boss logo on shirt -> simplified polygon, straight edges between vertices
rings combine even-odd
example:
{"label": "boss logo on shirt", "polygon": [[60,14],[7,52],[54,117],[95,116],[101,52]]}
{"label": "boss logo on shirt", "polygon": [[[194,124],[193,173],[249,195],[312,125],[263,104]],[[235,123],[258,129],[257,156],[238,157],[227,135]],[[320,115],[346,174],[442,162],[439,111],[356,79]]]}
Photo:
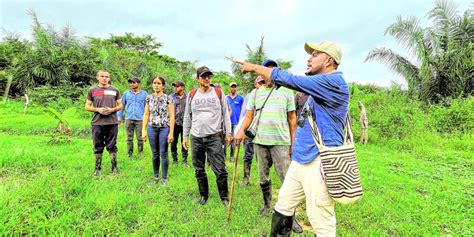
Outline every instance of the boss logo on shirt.
{"label": "boss logo on shirt", "polygon": [[195,104],[196,105],[204,105],[208,106],[216,104],[216,98],[204,98],[202,99],[195,99],[193,100]]}

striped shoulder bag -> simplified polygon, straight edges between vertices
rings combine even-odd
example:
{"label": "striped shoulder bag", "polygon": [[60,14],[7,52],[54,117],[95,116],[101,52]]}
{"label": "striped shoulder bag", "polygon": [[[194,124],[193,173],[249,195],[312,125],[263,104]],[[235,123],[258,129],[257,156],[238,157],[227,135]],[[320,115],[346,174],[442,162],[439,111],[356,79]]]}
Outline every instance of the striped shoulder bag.
{"label": "striped shoulder bag", "polygon": [[328,147],[324,145],[322,138],[315,121],[315,117],[309,106],[309,101],[306,105],[308,116],[308,121],[310,125],[313,137],[320,152],[321,163],[322,165],[323,177],[326,183],[329,194],[336,202],[344,204],[352,203],[359,199],[363,194],[362,187],[360,181],[359,172],[354,145],[349,112],[348,112],[345,125],[344,134],[344,141],[341,146],[333,147]]}

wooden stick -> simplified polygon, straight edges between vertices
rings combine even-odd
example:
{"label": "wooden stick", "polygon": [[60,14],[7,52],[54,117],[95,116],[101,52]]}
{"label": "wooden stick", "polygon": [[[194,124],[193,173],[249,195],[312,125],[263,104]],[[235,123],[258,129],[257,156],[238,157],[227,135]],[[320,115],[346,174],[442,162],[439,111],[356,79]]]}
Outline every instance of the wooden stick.
{"label": "wooden stick", "polygon": [[232,182],[231,187],[230,197],[229,201],[227,217],[227,222],[230,223],[231,212],[232,206],[234,189],[237,172],[238,161],[238,157],[240,148],[240,144],[241,143],[237,144],[237,152],[235,153],[234,164],[234,169]]}

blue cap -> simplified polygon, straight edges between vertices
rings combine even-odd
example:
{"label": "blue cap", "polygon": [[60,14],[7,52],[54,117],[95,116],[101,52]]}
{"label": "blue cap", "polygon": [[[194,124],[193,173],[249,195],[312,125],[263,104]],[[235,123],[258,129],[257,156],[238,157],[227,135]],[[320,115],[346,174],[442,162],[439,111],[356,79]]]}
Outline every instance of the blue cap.
{"label": "blue cap", "polygon": [[269,59],[265,60],[261,65],[267,67],[271,66],[278,67],[278,63],[276,61]]}

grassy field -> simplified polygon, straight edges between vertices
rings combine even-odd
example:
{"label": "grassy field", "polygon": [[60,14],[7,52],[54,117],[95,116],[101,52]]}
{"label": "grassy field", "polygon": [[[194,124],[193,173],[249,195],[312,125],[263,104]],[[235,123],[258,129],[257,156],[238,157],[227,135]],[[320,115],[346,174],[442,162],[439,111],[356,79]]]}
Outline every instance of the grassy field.
{"label": "grassy field", "polygon": [[[207,205],[201,206],[196,203],[199,197],[192,167],[170,165],[168,186],[147,184],[152,175],[150,144],[145,145],[145,157],[141,160],[125,158],[125,130],[120,127],[119,142],[119,161],[120,175],[111,174],[107,154],[104,158],[103,172],[99,178],[92,178],[94,166],[91,141],[87,132],[89,128],[89,119],[82,119],[71,112],[67,117],[75,130],[71,144],[49,144],[49,133],[55,126],[55,121],[34,108],[23,116],[20,107],[5,104],[0,111],[0,234],[74,235],[78,234],[161,235],[260,235],[269,233],[271,218],[260,218],[258,212],[262,205],[261,192],[258,185],[256,163],[252,166],[251,185],[247,187],[239,185],[242,178],[242,164],[239,165],[231,225],[226,223],[226,209],[219,201],[214,174],[208,170],[210,181],[210,199]],[[474,198],[474,138],[466,135],[461,137],[426,139],[414,148],[406,149],[399,145],[383,145],[371,144],[356,147],[365,195],[360,201],[352,205],[337,205],[336,210],[338,222],[337,228],[338,234],[343,236],[430,235],[473,235]],[[306,229],[305,234],[312,234],[304,210],[300,210],[298,215]],[[280,184],[272,171],[275,198]],[[228,163],[229,183],[232,177],[233,164]]]}

